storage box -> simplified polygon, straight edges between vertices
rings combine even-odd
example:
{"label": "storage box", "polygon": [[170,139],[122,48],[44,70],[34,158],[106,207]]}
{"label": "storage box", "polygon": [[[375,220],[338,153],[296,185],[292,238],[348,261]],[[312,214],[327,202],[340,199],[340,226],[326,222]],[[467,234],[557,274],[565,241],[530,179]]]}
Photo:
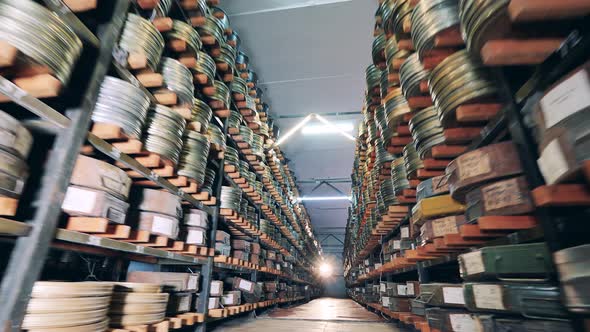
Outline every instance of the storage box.
{"label": "storage box", "polygon": [[132,218],[136,221],[138,229],[150,232],[152,234],[156,235],[160,235],[168,237],[172,239],[177,239],[179,232],[179,221],[175,218],[167,215],[149,212],[140,211],[136,217]]}
{"label": "storage box", "polygon": [[191,310],[191,305],[192,293],[170,293],[166,313],[167,311],[167,315],[175,315],[187,312]]}
{"label": "storage box", "polygon": [[209,297],[208,305],[208,309],[210,310],[214,309],[218,309],[220,306],[220,298],[218,297]]}
{"label": "storage box", "polygon": [[183,214],[180,197],[167,191],[145,188],[132,189],[132,201],[134,204],[134,208],[141,211],[152,212],[160,214],[164,214],[176,218],[177,220],[182,218]]}
{"label": "storage box", "polygon": [[251,253],[255,255],[259,255],[261,252],[261,248],[259,243],[257,243],[253,242],[252,244],[251,242]]}
{"label": "storage box", "polygon": [[199,227],[187,227],[183,229],[181,238],[184,239],[185,243],[190,245],[205,246],[207,245],[207,230]]}
{"label": "storage box", "polygon": [[231,247],[231,239],[230,234],[227,233],[223,231],[218,231],[220,230],[216,231],[216,242],[218,243],[222,243],[226,245],[230,245]]}
{"label": "storage box", "polygon": [[245,240],[240,240],[233,239],[231,242],[232,249],[233,249],[236,251],[242,251],[248,253],[250,252],[251,247],[250,242],[249,242]]}
{"label": "storage box", "polygon": [[198,227],[205,229],[209,229],[208,215],[206,212],[196,209],[185,210],[184,221],[184,225]]}
{"label": "storage box", "polygon": [[239,291],[230,291],[225,293],[221,299],[221,304],[225,306],[233,306],[240,305],[241,301],[241,292]]}
{"label": "storage box", "polygon": [[211,296],[218,297],[223,295],[224,285],[223,286],[223,281],[216,280],[212,280],[214,281],[211,281],[210,294]]}
{"label": "storage box", "polygon": [[198,291],[200,273],[193,273],[159,272],[133,271],[127,274],[127,281],[131,282],[159,284],[163,286],[165,291],[183,292],[190,291]]}
{"label": "storage box", "polygon": [[248,280],[237,277],[236,277],[232,279],[234,280],[232,285],[234,290],[239,290],[243,292],[250,293],[254,293],[255,283]]}
{"label": "storage box", "polygon": [[259,265],[260,263],[260,257],[257,255],[251,255],[250,258],[250,262],[256,265]]}
{"label": "storage box", "polygon": [[234,250],[232,254],[232,257],[238,259],[244,260],[245,261],[249,261],[249,253],[245,252],[246,251]]}
{"label": "storage box", "polygon": [[231,246],[220,242],[217,242],[215,245],[215,253],[219,255],[226,256],[230,256],[231,254]]}
{"label": "storage box", "polygon": [[509,278],[530,278],[543,279],[553,275],[555,271],[549,251],[545,243],[534,243],[532,244],[509,245],[501,246],[485,247],[472,252],[460,255],[459,260],[461,277],[466,280],[491,280]]}
{"label": "storage box", "polygon": [[115,166],[100,160],[81,155],[77,159],[69,182],[73,185],[89,188],[101,191],[105,191],[123,200],[128,200],[131,184],[131,179],[126,172]]}
{"label": "storage box", "polygon": [[71,216],[78,216],[104,218],[108,219],[111,223],[124,224],[129,206],[129,204],[122,200],[104,191],[74,186],[69,186],[62,204],[62,210]]}

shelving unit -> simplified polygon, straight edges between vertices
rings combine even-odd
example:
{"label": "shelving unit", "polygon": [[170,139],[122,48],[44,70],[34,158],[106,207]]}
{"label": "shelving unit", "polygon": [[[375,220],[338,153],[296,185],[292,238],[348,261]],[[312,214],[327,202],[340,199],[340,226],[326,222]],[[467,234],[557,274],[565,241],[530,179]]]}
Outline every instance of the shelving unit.
{"label": "shelving unit", "polygon": [[[366,293],[374,296],[376,287],[386,282],[452,283],[486,281],[491,284],[494,280],[498,283],[505,279],[461,279],[459,256],[481,248],[498,246],[545,242],[551,254],[567,248],[588,244],[589,228],[581,224],[590,217],[588,206],[581,197],[570,196],[564,191],[559,203],[547,204],[537,202],[529,218],[537,224],[522,230],[501,230],[498,234],[482,233],[474,234],[471,241],[457,231],[458,245],[447,253],[428,250],[420,241],[415,241],[411,248],[399,250],[391,261],[385,263],[383,250],[385,243],[395,237],[399,238],[401,227],[413,224],[412,203],[407,217],[397,219],[395,225],[385,233],[373,225],[372,237],[379,236],[380,241],[360,240],[358,226],[372,228],[368,220],[357,220],[352,207],[350,211],[345,246],[345,278],[351,298],[368,309],[390,318],[404,326],[409,326],[420,331],[440,331],[445,323],[435,327],[428,324],[430,318],[410,312],[396,312],[376,301],[366,301],[357,294]],[[516,147],[525,179],[532,196],[548,190],[564,188],[568,186],[560,183],[548,186],[539,168],[539,147],[533,130],[534,122],[532,114],[547,90],[574,70],[583,65],[590,59],[590,31],[588,17],[580,17],[578,21],[568,22],[571,31],[560,47],[539,63],[524,63],[517,67],[496,65],[488,68],[492,74],[494,84],[498,87],[498,101],[502,106],[501,111],[488,120],[478,136],[468,142],[465,153],[496,143],[511,140]],[[587,331],[588,315],[570,311],[567,316],[574,331]],[[568,305],[562,282],[557,273],[544,280],[562,289],[560,300],[565,312]],[[519,6],[534,11],[547,5],[525,0],[510,2],[510,6]],[[382,4],[377,13],[376,36],[380,33],[382,15],[393,15],[380,10],[386,5]],[[463,306],[461,312],[470,317],[487,311],[478,306],[476,311]],[[408,99],[411,117],[426,106],[414,104]],[[531,317],[524,314],[509,316],[515,319],[544,319],[540,316]],[[463,48],[462,42],[455,45],[442,45],[450,48],[451,53]],[[410,36],[411,21],[404,22],[403,32]],[[580,192],[587,191],[587,180],[572,179],[568,182],[586,182]],[[414,47],[405,47],[398,37],[397,46],[412,52]],[[450,247],[454,238],[445,236],[444,245]],[[515,47],[521,47],[520,51],[527,52],[526,45],[516,42]],[[381,291],[377,291],[377,299],[390,296]],[[370,210],[374,201],[366,201],[364,208]],[[446,167],[446,180],[455,171]],[[425,92],[420,84],[420,92],[427,93],[429,83],[427,79]],[[494,314],[502,319],[503,312],[496,310]],[[484,57],[481,50],[484,64],[494,59]],[[477,225],[478,220],[470,220],[467,225]],[[372,190],[362,186],[361,193]],[[514,50],[503,49],[498,51],[510,53]],[[434,59],[424,56],[424,63]],[[408,238],[413,241],[418,237],[414,234]],[[372,102],[368,91],[367,105]],[[476,58],[478,50],[470,50]],[[435,51],[446,51],[435,46]],[[518,278],[512,278],[511,282],[518,282]],[[375,44],[372,54],[375,60]],[[420,2],[415,0],[410,7]],[[422,180],[426,180],[432,176],[425,176]],[[417,298],[425,305],[431,300],[425,302]],[[438,248],[436,241],[432,246]],[[366,214],[358,218],[367,218]],[[438,218],[446,217],[443,213]],[[403,81],[401,89],[405,89]],[[451,330],[450,325],[445,328]]]}
{"label": "shelving unit", "polygon": [[[36,99],[7,79],[0,76],[0,93],[10,98],[11,102],[31,112],[25,118],[35,132],[55,134],[49,158],[45,163],[39,185],[33,189],[35,198],[30,204],[21,204],[17,218],[23,221],[0,218],[0,234],[14,244],[0,287],[0,323],[12,331],[19,331],[33,285],[39,279],[50,249],[100,257],[110,257],[127,262],[135,261],[150,264],[158,270],[174,270],[197,267],[201,270],[202,286],[196,312],[167,320],[171,328],[194,326],[196,331],[206,331],[207,323],[227,318],[229,310],[220,317],[211,317],[207,310],[211,282],[215,271],[249,275],[247,279],[256,283],[259,277],[313,287],[318,284],[278,271],[252,265],[248,266],[215,262],[213,253],[217,229],[223,227],[240,227],[221,215],[218,201],[216,205],[208,206],[202,202],[107,142],[88,131],[100,86],[107,73],[111,73],[143,90],[152,102],[156,104],[156,99],[126,68],[127,55],[116,46],[128,12],[142,13],[153,19],[155,10],[144,11],[128,0],[114,0],[98,4],[97,13],[98,24],[86,25],[87,14],[80,18],[61,1],[44,1],[45,5],[70,26],[84,43],[83,61],[76,66],[76,78],[84,76],[85,82],[72,82],[66,87],[68,99],[62,103]],[[210,223],[207,254],[203,255],[152,247],[58,228],[64,195],[69,184],[75,161],[85,142],[112,162],[118,162],[161,189],[166,190],[180,197],[185,205],[207,212]],[[292,219],[293,228],[301,234],[301,243],[293,239],[286,228],[280,231],[297,251],[292,251],[265,237],[259,231],[249,237],[266,248],[275,249],[293,258],[294,266],[311,274],[313,259],[320,249],[311,233],[303,235],[301,221]],[[239,186],[224,170],[224,159],[208,161],[216,170],[212,196],[219,199],[222,185]],[[210,122],[221,129],[228,145],[237,148],[237,144],[228,132],[227,120],[214,115]],[[180,1],[174,0],[172,14],[174,19],[191,22]],[[258,230],[260,217],[266,214],[255,201],[245,194],[244,196],[257,211],[256,226]],[[279,304],[277,300],[248,306],[248,311]],[[238,148],[241,159],[248,160]],[[302,300],[298,298],[283,301],[293,302]],[[262,176],[255,172],[258,180],[262,182]],[[35,207],[31,217],[26,213]],[[238,109],[232,99],[232,109]],[[314,246],[315,252],[306,251]],[[251,171],[257,170],[250,164]]]}

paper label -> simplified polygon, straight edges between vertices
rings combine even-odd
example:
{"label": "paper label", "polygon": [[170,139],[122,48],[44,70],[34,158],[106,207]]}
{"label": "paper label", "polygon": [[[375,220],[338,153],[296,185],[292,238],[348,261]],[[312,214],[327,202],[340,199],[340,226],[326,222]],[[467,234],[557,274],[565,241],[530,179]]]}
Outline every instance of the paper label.
{"label": "paper label", "polygon": [[381,293],[385,293],[387,288],[386,289],[386,284],[382,282],[381,284],[380,282],[380,291]]}
{"label": "paper label", "polygon": [[484,202],[485,210],[490,211],[506,207],[518,205],[523,203],[524,199],[519,187],[517,179],[515,178],[506,181],[502,181],[485,187],[482,191]]}
{"label": "paper label", "polygon": [[186,311],[190,310],[190,296],[181,296],[180,299],[178,307],[179,311]]}
{"label": "paper label", "polygon": [[74,187],[68,187],[62,206],[63,210],[86,214],[91,214],[94,209],[98,195],[96,192]]}
{"label": "paper label", "polygon": [[450,314],[449,317],[451,323],[452,331],[455,332],[471,332],[476,331],[476,326],[475,321],[470,314]]}
{"label": "paper label", "polygon": [[196,213],[192,212],[193,213],[187,214],[185,216],[185,225],[204,227],[205,229],[208,225],[207,224],[207,216],[200,213]]}
{"label": "paper label", "polygon": [[253,283],[249,281],[242,279],[241,279],[239,283],[238,288],[239,288],[245,291],[250,292],[253,290]]}
{"label": "paper label", "polygon": [[577,112],[590,106],[590,81],[586,70],[581,70],[556,86],[550,91],[540,100],[540,104],[545,120],[545,127],[549,129],[572,114]]}
{"label": "paper label", "polygon": [[383,266],[382,265],[381,263],[375,263],[375,269],[379,269]]}
{"label": "paper label", "polygon": [[219,296],[222,294],[223,290],[222,285],[223,285],[221,281],[212,281],[211,284],[210,294],[213,296]]}
{"label": "paper label", "polygon": [[204,237],[204,232],[199,230],[189,230],[187,234],[186,243],[190,244],[199,245],[203,245],[205,244]]}
{"label": "paper label", "polygon": [[476,308],[486,309],[501,310],[505,309],[503,301],[502,287],[499,285],[473,284],[473,290]]}
{"label": "paper label", "polygon": [[217,309],[219,305],[219,298],[209,298],[208,305],[208,309]]}
{"label": "paper label", "polygon": [[152,226],[152,232],[162,234],[168,236],[173,237],[174,220],[168,218],[162,217],[155,215],[154,217],[153,215]]}
{"label": "paper label", "polygon": [[414,284],[408,282],[406,286],[407,290],[407,295],[416,295],[415,292],[414,288]]}
{"label": "paper label", "polygon": [[464,305],[465,303],[463,292],[463,288],[461,287],[443,287],[443,299],[446,304],[457,304]]}
{"label": "paper label", "polygon": [[390,303],[390,298],[388,297],[382,297],[382,305],[386,307],[389,307]]}
{"label": "paper label", "polygon": [[448,182],[448,176],[446,175],[436,177],[432,178],[432,192],[435,194],[448,192],[449,191]]}
{"label": "paper label", "polygon": [[393,242],[393,246],[394,250],[400,250],[401,248],[401,241],[399,240],[394,240]]}
{"label": "paper label", "polygon": [[490,160],[488,155],[478,150],[475,150],[462,156],[457,159],[458,163],[459,177],[464,180],[472,178],[480,175],[489,173],[491,170]]}
{"label": "paper label", "polygon": [[409,235],[409,227],[402,227],[400,230],[401,238],[407,238],[411,237]]}
{"label": "paper label", "polygon": [[460,255],[460,258],[463,262],[464,271],[467,276],[482,273],[485,271],[482,254],[480,250]]}
{"label": "paper label", "polygon": [[540,157],[537,162],[540,170],[547,184],[552,184],[556,182],[560,177],[568,172],[569,166],[565,157],[563,153],[560,145],[558,140],[555,139],[549,143],[542,152]]}
{"label": "paper label", "polygon": [[199,277],[198,275],[192,275],[190,276],[189,276],[187,288],[189,290],[197,290]]}
{"label": "paper label", "polygon": [[407,285],[397,285],[397,294],[400,295],[405,295],[403,296],[407,295]]}
{"label": "paper label", "polygon": [[434,237],[441,237],[447,234],[455,234],[459,232],[457,227],[456,218],[451,216],[452,217],[447,217],[436,219],[431,222],[432,226],[433,232]]}

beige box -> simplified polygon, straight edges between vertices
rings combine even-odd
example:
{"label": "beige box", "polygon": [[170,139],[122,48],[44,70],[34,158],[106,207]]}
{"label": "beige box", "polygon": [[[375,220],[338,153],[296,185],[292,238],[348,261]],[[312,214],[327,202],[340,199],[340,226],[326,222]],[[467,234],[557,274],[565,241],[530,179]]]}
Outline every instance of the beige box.
{"label": "beige box", "polygon": [[223,291],[224,287],[223,282],[224,281],[214,280],[212,282],[211,280],[210,295],[211,296],[213,296],[218,297],[223,295]]}
{"label": "beige box", "polygon": [[225,293],[221,299],[221,304],[225,306],[233,306],[240,305],[241,301],[241,292],[239,291],[230,291]]}
{"label": "beige box", "polygon": [[214,309],[218,309],[220,305],[220,298],[218,297],[210,297],[208,303],[208,309],[210,310]]}
{"label": "beige box", "polygon": [[136,220],[138,229],[147,231],[152,234],[165,236],[175,240],[178,237],[179,231],[179,223],[178,219],[167,215],[149,212],[144,212],[139,212]]}
{"label": "beige box", "polygon": [[206,229],[208,229],[208,214],[205,212],[200,210],[194,209],[189,209],[191,210],[186,210],[184,216],[184,225],[188,226],[199,227]]}
{"label": "beige box", "polygon": [[193,274],[189,273],[163,272],[156,272],[134,271],[127,274],[127,281],[131,282],[159,284],[163,286],[165,291],[181,292],[192,291],[199,291],[198,283],[200,275],[198,272]]}
{"label": "beige box", "polygon": [[106,218],[113,223],[124,224],[129,206],[126,202],[104,191],[76,186],[69,186],[66,192],[62,206],[62,210],[70,216],[78,216],[102,218]]}
{"label": "beige box", "polygon": [[126,200],[128,199],[132,181],[126,172],[115,166],[100,160],[80,155],[77,160],[69,182],[74,185],[95,189],[108,192],[113,195]]}
{"label": "beige box", "polygon": [[253,293],[254,291],[255,283],[251,281],[237,277],[233,278],[233,285],[232,285],[234,289],[242,291],[248,293]]}
{"label": "beige box", "polygon": [[164,214],[180,219],[183,213],[181,206],[181,201],[180,197],[167,191],[145,188],[141,188],[132,190],[132,201],[136,209],[142,211]]}

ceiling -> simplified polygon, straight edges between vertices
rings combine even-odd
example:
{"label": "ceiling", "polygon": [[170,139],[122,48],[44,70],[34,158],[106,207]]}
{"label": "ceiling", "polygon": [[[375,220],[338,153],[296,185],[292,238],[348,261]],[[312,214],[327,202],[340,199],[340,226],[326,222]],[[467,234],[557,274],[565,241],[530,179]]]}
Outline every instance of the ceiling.
{"label": "ceiling", "polygon": [[[371,49],[374,15],[378,4],[376,0],[223,0],[220,5],[229,15],[232,28],[237,31],[242,41],[241,49],[250,57],[250,67],[258,74],[260,87],[264,90],[263,99],[271,106],[271,115],[284,133],[294,126],[308,114],[348,113],[357,112],[353,115],[327,116],[328,121],[358,124],[365,86],[364,70],[371,61]],[[294,172],[303,196],[310,195],[317,184],[310,180],[320,178],[350,178],[354,155],[354,142],[338,134],[309,136],[297,133],[280,146],[289,161],[289,167]],[[327,227],[342,227],[346,225],[348,201],[305,202],[315,230]],[[339,192],[323,184],[313,192],[313,196],[337,196]],[[346,194],[350,193],[350,183],[334,183],[335,187]]]}

